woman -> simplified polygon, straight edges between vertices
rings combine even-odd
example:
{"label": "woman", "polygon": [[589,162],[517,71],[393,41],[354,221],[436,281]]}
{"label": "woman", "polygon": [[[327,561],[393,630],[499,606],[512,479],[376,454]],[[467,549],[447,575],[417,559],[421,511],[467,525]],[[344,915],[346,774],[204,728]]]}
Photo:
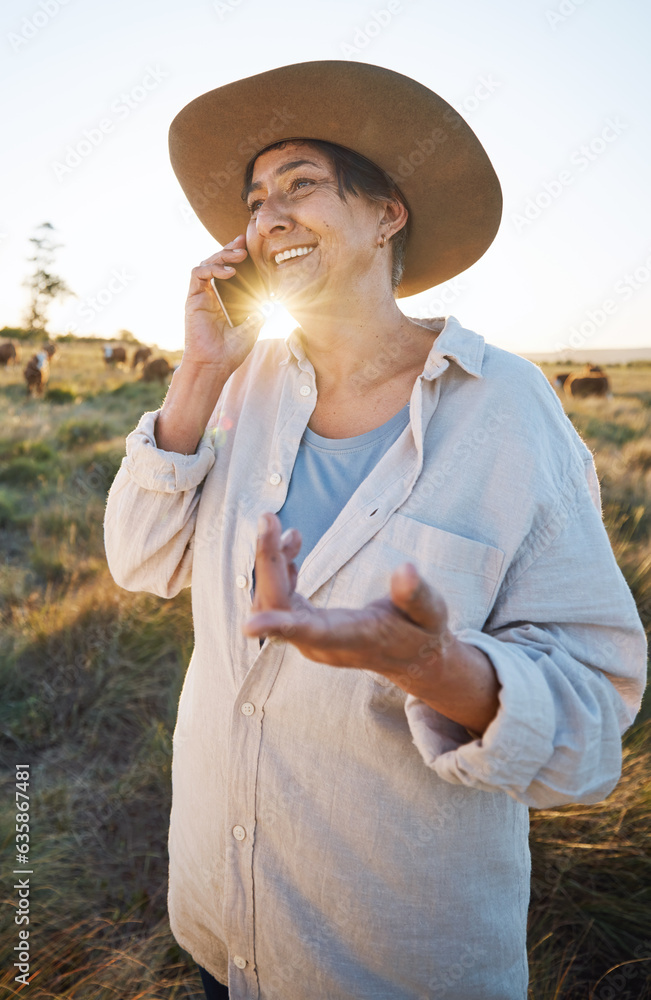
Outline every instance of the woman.
{"label": "woman", "polygon": [[[593,462],[538,368],[490,346],[452,317],[423,326],[402,315],[393,296],[425,289],[471,265],[489,245],[499,222],[500,187],[481,145],[452,108],[416,82],[378,67],[348,63],[311,63],[274,70],[206,94],[181,112],[171,129],[172,164],[205,226],[226,246],[193,269],[186,310],[186,349],[161,411],[145,415],[128,440],[127,457],[108,497],[106,533],[110,569],[122,587],[172,596],[192,582],[196,646],[183,689],[174,739],[169,905],[173,932],[199,963],[209,996],[274,998],[502,1000],[527,996],[525,926],[528,897],[527,807],[603,799],[618,781],[622,731],[636,715],[643,683],[644,639],[632,599],[615,563],[601,520]],[[231,279],[249,256],[268,292],[286,300],[299,327],[288,340],[255,343],[258,319],[229,329],[210,281]],[[238,178],[237,156],[250,160]]]}

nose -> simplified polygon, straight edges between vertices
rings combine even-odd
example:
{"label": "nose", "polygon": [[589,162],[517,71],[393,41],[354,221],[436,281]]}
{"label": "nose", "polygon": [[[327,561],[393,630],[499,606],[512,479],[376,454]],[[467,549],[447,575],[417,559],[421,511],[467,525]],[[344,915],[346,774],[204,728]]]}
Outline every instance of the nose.
{"label": "nose", "polygon": [[269,194],[257,211],[255,221],[256,228],[259,235],[266,238],[288,231],[292,228],[293,222],[286,212],[280,199],[274,195]]}

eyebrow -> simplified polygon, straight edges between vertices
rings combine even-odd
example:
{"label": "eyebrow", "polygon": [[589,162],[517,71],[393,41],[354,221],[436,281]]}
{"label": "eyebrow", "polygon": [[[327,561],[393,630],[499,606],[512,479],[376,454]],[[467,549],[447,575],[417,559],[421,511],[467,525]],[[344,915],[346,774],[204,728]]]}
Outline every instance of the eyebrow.
{"label": "eyebrow", "polygon": [[[305,165],[313,166],[318,169],[321,169],[318,164],[306,159],[302,159],[286,163],[282,165],[274,171],[274,176],[280,176],[292,170]],[[252,182],[245,187],[242,193],[243,200],[247,200],[250,193],[263,187],[262,182]]]}

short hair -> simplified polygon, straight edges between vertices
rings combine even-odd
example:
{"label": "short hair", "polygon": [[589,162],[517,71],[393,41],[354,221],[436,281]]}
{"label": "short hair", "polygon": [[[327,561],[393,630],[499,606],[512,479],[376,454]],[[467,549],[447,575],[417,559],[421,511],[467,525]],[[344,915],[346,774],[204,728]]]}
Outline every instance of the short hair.
{"label": "short hair", "polygon": [[[320,150],[330,159],[335,171],[340,197],[345,202],[347,192],[357,197],[362,194],[373,201],[395,200],[400,202],[409,210],[406,199],[395,183],[382,169],[362,155],[345,147],[323,140],[298,138],[279,141],[269,145],[259,151],[247,164],[242,197],[246,202],[248,190],[252,180],[255,161],[261,154],[270,150],[285,148],[290,143],[299,145],[306,144],[313,146]],[[390,238],[392,250],[392,288],[395,292],[401,281],[404,271],[409,219],[404,226]]]}

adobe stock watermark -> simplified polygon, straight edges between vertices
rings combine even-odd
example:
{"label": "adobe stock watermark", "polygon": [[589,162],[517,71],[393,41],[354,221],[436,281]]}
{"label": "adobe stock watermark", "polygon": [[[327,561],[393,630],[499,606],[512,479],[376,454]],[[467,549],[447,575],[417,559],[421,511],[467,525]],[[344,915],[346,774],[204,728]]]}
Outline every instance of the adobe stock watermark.
{"label": "adobe stock watermark", "polygon": [[222,20],[239,7],[243,0],[213,0],[212,5],[211,5],[213,9],[218,16],[220,20]]}
{"label": "adobe stock watermark", "polygon": [[545,12],[546,20],[553,30],[566,21],[575,13],[578,8],[583,6],[586,0],[562,0],[556,9],[547,9]]}
{"label": "adobe stock watermark", "polygon": [[526,200],[521,212],[511,213],[511,221],[517,233],[521,233],[539,219],[545,210],[554,204],[574,182],[577,176],[585,172],[594,162],[598,160],[629,126],[616,115],[607,119],[599,133],[586,143],[580,146],[571,153],[568,167],[559,171],[556,177],[543,182],[541,189]]}
{"label": "adobe stock watermark", "polygon": [[502,82],[494,78],[493,74],[489,72],[478,77],[476,84],[472,91],[465,96],[461,101],[454,103],[454,106],[462,116],[466,117],[472,114],[502,86]]}
{"label": "adobe stock watermark", "polygon": [[39,0],[38,7],[28,16],[23,17],[20,28],[17,32],[8,32],[7,38],[14,51],[18,52],[34,38],[59,12],[62,7],[68,4],[71,0]]}
{"label": "adobe stock watermark", "polygon": [[401,0],[389,0],[385,8],[373,9],[369,12],[368,18],[363,24],[357,25],[351,41],[340,42],[340,50],[347,59],[357,59],[361,52],[379,35],[390,25],[396,15],[403,12],[404,8]]}
{"label": "adobe stock watermark", "polygon": [[503,85],[489,72],[480,76],[471,92],[443,113],[443,123],[436,126],[416,141],[414,147],[408,152],[400,155],[395,167],[387,172],[393,181],[399,185],[401,181],[410,176],[447,142],[452,133],[463,127],[463,118],[474,112]]}
{"label": "adobe stock watermark", "polygon": [[437,492],[443,489],[449,479],[459,475],[461,463],[472,461],[483,450],[490,439],[501,433],[504,425],[511,421],[513,417],[512,411],[502,404],[483,421],[482,425],[460,436],[444,461],[438,464],[432,473],[423,474],[415,487],[414,493],[420,501],[432,499]]}
{"label": "adobe stock watermark", "polygon": [[[207,179],[200,189],[195,188],[191,196],[196,209],[200,210],[206,207],[212,199],[219,197],[224,188],[228,186],[234,177],[243,183],[245,166],[261,149],[277,140],[285,131],[288,124],[296,117],[286,105],[281,108],[274,108],[272,116],[266,126],[255,133],[249,133],[238,143],[237,152],[240,159],[232,159],[220,165],[220,169],[210,171]],[[189,222],[191,218],[184,204],[181,209],[182,216]]]}
{"label": "adobe stock watermark", "polygon": [[[445,127],[436,126],[416,141],[414,146],[408,153],[400,155],[393,170],[387,170],[388,174],[395,183],[400,185],[401,181],[410,176],[447,142],[450,134]],[[461,122],[454,110],[450,109],[443,114],[447,124],[452,131],[461,127]]]}
{"label": "adobe stock watermark", "polygon": [[420,320],[440,316],[447,314],[449,308],[464,292],[465,286],[459,277],[455,277],[436,289],[436,294],[419,303],[416,309],[410,308],[409,313],[409,318]]}
{"label": "adobe stock watermark", "polygon": [[583,320],[571,327],[566,342],[557,342],[554,350],[558,352],[564,352],[570,349],[576,350],[582,347],[594,337],[609,321],[617,312],[623,303],[630,301],[636,293],[649,284],[651,280],[651,252],[643,262],[617,280],[614,284],[611,295],[605,298],[595,307],[586,311]]}
{"label": "adobe stock watermark", "polygon": [[77,311],[81,318],[85,321],[90,321],[110,305],[117,296],[134,280],[134,276],[128,273],[125,267],[120,269],[116,268],[112,269],[110,277],[105,286],[101,288],[91,296],[86,297],[79,305]]}
{"label": "adobe stock watermark", "polygon": [[59,183],[70,174],[102,144],[106,136],[112,133],[118,124],[130,117],[170,74],[157,66],[148,66],[140,82],[126,91],[122,91],[118,97],[112,101],[109,107],[111,114],[104,117],[94,126],[88,129],[84,129],[82,137],[73,144],[68,144],[62,160],[54,160],[51,165]]}

